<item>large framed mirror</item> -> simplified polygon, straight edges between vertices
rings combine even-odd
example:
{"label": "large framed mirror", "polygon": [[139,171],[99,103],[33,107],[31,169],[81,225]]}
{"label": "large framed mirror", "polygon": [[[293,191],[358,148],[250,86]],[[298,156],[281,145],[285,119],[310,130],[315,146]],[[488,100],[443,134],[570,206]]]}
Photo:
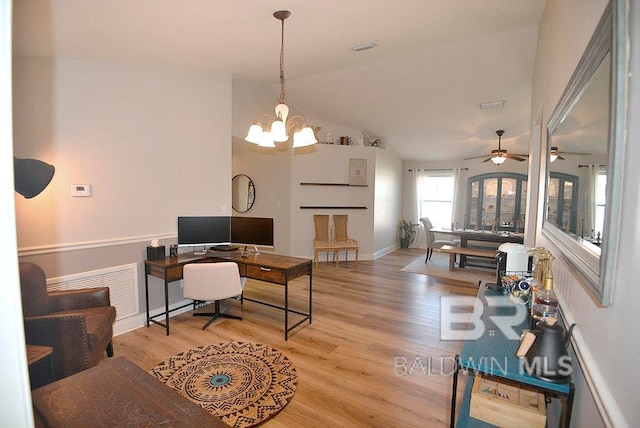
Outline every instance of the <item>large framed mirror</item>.
{"label": "large framed mirror", "polygon": [[609,305],[612,299],[615,247],[619,231],[621,175],[620,171],[624,140],[622,135],[625,82],[621,49],[618,44],[624,41],[616,35],[620,28],[617,18],[617,0],[612,0],[605,10],[603,16],[554,112],[549,119],[546,158],[547,171],[543,233],[560,251],[561,256],[575,271],[599,303],[604,306]]}
{"label": "large framed mirror", "polygon": [[239,213],[244,213],[248,211],[252,208],[255,201],[255,185],[251,178],[244,174],[238,174],[232,178],[232,208]]}

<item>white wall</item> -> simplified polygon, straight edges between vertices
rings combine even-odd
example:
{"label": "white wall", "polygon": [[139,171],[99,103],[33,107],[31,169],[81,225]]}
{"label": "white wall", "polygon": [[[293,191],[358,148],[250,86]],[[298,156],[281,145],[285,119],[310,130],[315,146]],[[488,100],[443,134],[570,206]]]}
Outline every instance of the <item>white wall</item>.
{"label": "white wall", "polygon": [[[231,157],[230,76],[92,61],[17,57],[15,61],[15,152],[20,157],[35,157],[56,165],[56,173],[51,184],[41,196],[32,200],[16,199],[20,247],[72,243],[146,235],[175,233],[176,216],[180,214],[219,214],[221,205],[230,206],[231,165],[227,162]],[[89,198],[73,198],[70,194],[71,184],[91,184],[94,194]]]}
{"label": "white wall", "polygon": [[291,201],[289,184],[291,175],[291,153],[287,150],[278,150],[266,148],[262,148],[247,142],[242,138],[233,137],[233,175],[245,174],[251,178],[255,187],[255,203],[249,211],[243,214],[232,212],[236,215],[274,218],[274,252],[281,254],[291,254],[291,232],[290,223]]}
{"label": "white wall", "polygon": [[33,417],[26,356],[17,257],[17,241],[15,227],[14,188],[12,146],[11,62],[11,33],[12,29],[11,16],[11,0],[0,0],[0,91],[4,96],[0,97],[0,201],[0,232],[3,237],[3,244],[0,250],[0,256],[3,261],[3,309],[0,313],[0,360],[3,366],[0,377],[3,387],[0,393],[0,412],[2,416],[2,426],[23,427],[33,426]]}
{"label": "white wall", "polygon": [[[139,264],[140,301],[144,302],[144,268],[145,248],[151,238],[160,236],[163,244],[175,243],[178,215],[220,215],[222,205],[231,214],[231,76],[202,72],[84,60],[15,57],[14,62],[14,151],[18,157],[34,157],[55,165],[56,172],[52,182],[43,193],[30,200],[15,196],[19,255],[42,266],[49,278],[134,262]],[[88,198],[73,198],[70,194],[71,184],[91,184],[94,194]],[[171,287],[171,301],[181,299],[180,287]],[[160,306],[161,300],[157,292],[152,292],[152,308]]]}
{"label": "white wall", "polygon": [[[599,307],[562,259],[558,251],[538,232],[536,244],[550,248],[557,258],[554,264],[555,284],[567,321],[578,323],[574,335],[574,346],[580,357],[579,364],[574,359],[574,367],[582,369],[574,375],[578,390],[574,407],[572,425],[577,427],[609,425],[619,427],[636,425],[640,417],[640,407],[636,404],[640,374],[635,368],[639,362],[640,346],[637,340],[637,305],[640,300],[640,289],[637,285],[637,279],[640,275],[640,227],[638,220],[640,201],[637,166],[633,163],[640,158],[640,127],[636,119],[640,113],[640,91],[637,76],[633,75],[628,96],[629,119],[624,169],[613,173],[622,174],[626,184],[621,195],[624,200],[620,239],[614,244],[620,249],[616,269],[613,302],[608,308]],[[571,76],[598,22],[607,2],[603,0],[549,0],[546,6],[540,26],[532,99],[532,124],[538,111],[543,111],[543,129]],[[630,22],[635,27],[630,34],[633,70],[636,74],[640,68],[639,28],[640,14],[636,3],[631,2]],[[593,396],[586,391],[588,386]]]}
{"label": "white wall", "polygon": [[374,240],[373,245],[374,259],[396,249],[399,245],[402,205],[403,162],[391,144],[387,144],[384,150],[376,149],[374,207]]}
{"label": "white wall", "polygon": [[[345,214],[349,215],[348,226],[349,237],[359,240],[360,259],[373,259],[374,238],[374,203],[376,156],[377,147],[348,146],[317,144],[300,153],[293,155],[291,171],[291,207],[292,255],[304,257],[313,257],[313,247],[314,227],[313,214]],[[367,159],[367,187],[335,186],[301,186],[300,182],[331,183],[349,183],[349,160],[351,159]],[[300,206],[364,206],[368,209],[343,210],[339,209],[300,209]]]}

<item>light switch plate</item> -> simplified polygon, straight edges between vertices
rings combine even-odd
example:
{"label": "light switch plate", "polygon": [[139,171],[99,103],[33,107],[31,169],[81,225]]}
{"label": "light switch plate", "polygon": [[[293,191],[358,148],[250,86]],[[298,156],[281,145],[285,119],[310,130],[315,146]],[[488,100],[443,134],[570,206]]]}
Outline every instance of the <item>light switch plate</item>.
{"label": "light switch plate", "polygon": [[74,197],[90,197],[92,192],[91,191],[91,185],[85,184],[73,184],[71,187],[71,195]]}

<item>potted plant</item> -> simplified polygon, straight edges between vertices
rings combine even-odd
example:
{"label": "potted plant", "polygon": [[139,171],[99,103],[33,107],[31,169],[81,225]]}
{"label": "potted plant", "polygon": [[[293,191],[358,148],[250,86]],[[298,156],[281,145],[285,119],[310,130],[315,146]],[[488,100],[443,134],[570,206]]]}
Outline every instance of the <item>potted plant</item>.
{"label": "potted plant", "polygon": [[414,228],[420,225],[409,222],[406,222],[403,218],[402,225],[403,235],[401,239],[401,248],[408,248],[416,233]]}

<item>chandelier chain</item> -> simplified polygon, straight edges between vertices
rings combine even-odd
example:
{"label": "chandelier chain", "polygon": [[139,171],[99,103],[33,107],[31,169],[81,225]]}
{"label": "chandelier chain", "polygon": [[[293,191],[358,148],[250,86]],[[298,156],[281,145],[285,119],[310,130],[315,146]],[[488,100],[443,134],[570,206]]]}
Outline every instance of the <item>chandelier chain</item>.
{"label": "chandelier chain", "polygon": [[280,62],[280,74],[281,92],[279,102],[281,103],[285,103],[285,88],[284,65],[284,19],[281,19],[281,39]]}

